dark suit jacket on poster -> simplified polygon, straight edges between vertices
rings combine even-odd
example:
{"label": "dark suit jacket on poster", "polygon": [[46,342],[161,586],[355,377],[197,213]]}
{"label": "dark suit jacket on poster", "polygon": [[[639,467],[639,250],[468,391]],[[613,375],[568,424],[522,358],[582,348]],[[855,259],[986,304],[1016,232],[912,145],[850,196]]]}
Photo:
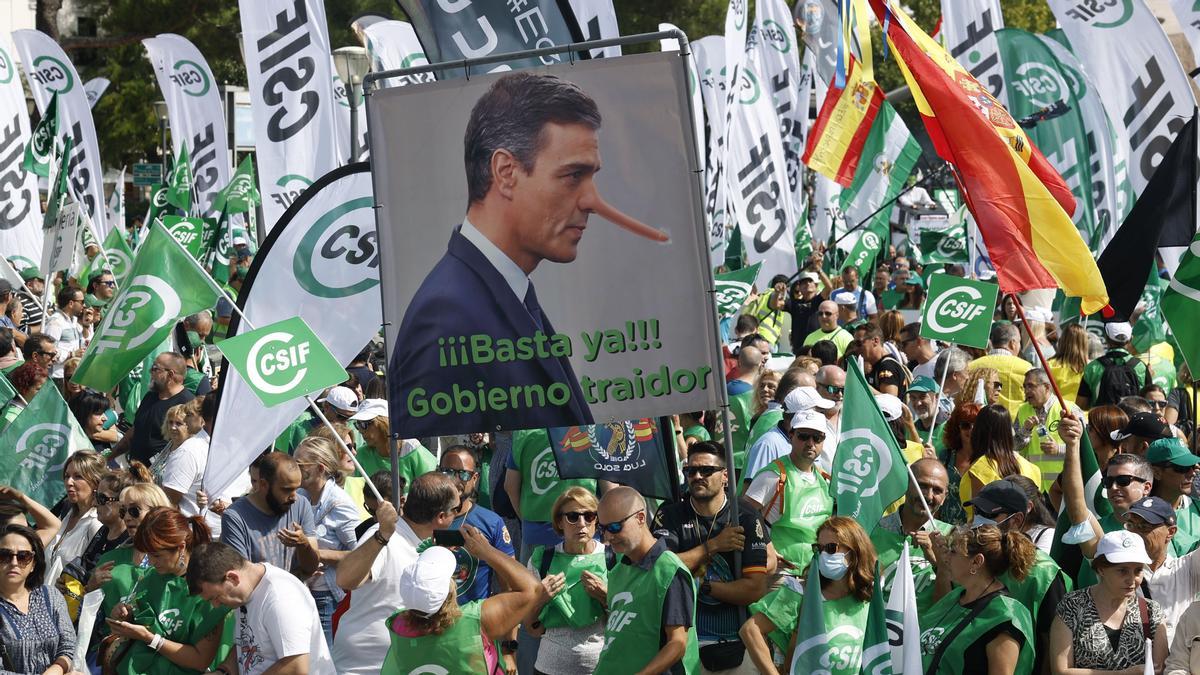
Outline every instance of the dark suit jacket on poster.
{"label": "dark suit jacket on poster", "polygon": [[[392,429],[407,438],[509,429],[547,428],[592,423],[592,416],[568,359],[561,357],[461,365],[439,365],[442,348],[438,339],[485,334],[494,340],[533,337],[538,329],[522,298],[517,298],[501,274],[455,226],[446,253],[425,278],[405,312],[388,367],[388,381]],[[544,388],[558,381],[570,387],[570,398],[565,404],[526,408],[523,394],[518,406],[501,411],[480,411],[477,404],[473,412],[429,413],[419,418],[410,414],[409,395],[417,387],[425,388],[425,402],[436,392],[452,393],[454,384],[476,396],[481,380],[485,388],[538,385]],[[543,312],[543,334],[550,336],[556,332]]]}

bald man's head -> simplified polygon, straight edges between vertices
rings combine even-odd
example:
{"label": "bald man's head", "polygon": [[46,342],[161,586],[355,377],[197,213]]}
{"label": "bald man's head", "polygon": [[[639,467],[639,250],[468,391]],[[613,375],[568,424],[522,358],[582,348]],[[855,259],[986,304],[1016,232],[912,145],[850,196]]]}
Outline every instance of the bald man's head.
{"label": "bald man's head", "polygon": [[738,356],[738,368],[740,376],[744,376],[757,373],[763,363],[763,352],[758,348],[751,346],[741,347]]}
{"label": "bald man's head", "polygon": [[[602,532],[604,541],[617,553],[628,555],[632,553],[639,559],[653,542],[653,538],[648,527],[645,499],[635,490],[626,486],[619,486],[606,492],[599,503],[597,529]],[[613,532],[605,526],[619,527],[618,532]]]}
{"label": "bald man's head", "polygon": [[832,331],[837,328],[838,307],[836,303],[827,300],[822,302],[818,307],[817,316],[820,329],[826,332]]}
{"label": "bald man's head", "polygon": [[932,458],[922,458],[910,465],[917,483],[914,485],[910,480],[904,507],[910,517],[918,518],[922,520],[928,519],[929,515],[921,504],[921,495],[924,495],[925,500],[935,516],[946,499],[949,487],[949,479],[947,471],[944,466],[939,460]]}

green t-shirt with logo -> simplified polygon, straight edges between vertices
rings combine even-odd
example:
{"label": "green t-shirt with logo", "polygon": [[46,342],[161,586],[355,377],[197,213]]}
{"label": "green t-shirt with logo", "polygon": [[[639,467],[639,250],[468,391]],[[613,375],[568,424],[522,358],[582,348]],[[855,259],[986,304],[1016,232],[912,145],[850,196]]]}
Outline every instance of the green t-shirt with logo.
{"label": "green t-shirt with logo", "polygon": [[[181,644],[194,646],[215,630],[220,629],[225,633],[210,668],[219,665],[229,653],[234,641],[234,621],[226,621],[231,615],[231,609],[224,607],[215,607],[199,596],[190,594],[186,579],[173,575],[162,575],[151,569],[142,580],[133,598],[134,614],[132,622],[142,625],[167,639]],[[185,675],[196,671],[178,666],[151,649],[148,644],[140,641],[131,641],[132,647],[118,664],[115,671],[121,675]]]}
{"label": "green t-shirt with logo", "polygon": [[520,502],[521,520],[528,522],[550,522],[553,504],[560,494],[572,486],[581,486],[595,494],[597,487],[595,479],[563,479],[559,477],[557,465],[547,430],[526,430],[515,432],[513,437],[512,456],[513,462],[517,467],[521,477]]}
{"label": "green t-shirt with logo", "polygon": [[[823,664],[828,664],[830,675],[858,675],[861,666],[862,646],[870,602],[860,600],[852,594],[835,600],[823,599],[822,608],[829,639],[819,645],[827,652],[819,661]],[[796,632],[804,601],[805,582],[797,577],[787,577],[782,585],[748,607],[751,615],[760,614],[772,622],[777,628],[766,637],[780,650],[786,652],[789,648],[792,637]],[[798,653],[806,645],[799,643],[795,649]]]}

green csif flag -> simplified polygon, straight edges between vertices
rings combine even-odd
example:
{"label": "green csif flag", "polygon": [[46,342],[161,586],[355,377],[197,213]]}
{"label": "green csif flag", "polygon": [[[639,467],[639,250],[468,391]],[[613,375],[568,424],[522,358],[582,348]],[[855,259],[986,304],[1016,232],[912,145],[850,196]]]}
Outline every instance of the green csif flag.
{"label": "green csif flag", "polygon": [[60,122],[57,93],[53,93],[44,114],[32,133],[30,141],[25,150],[22,168],[39,176],[48,178],[53,161],[55,146],[59,136]]}
{"label": "green csif flag", "polygon": [[119,288],[122,288],[132,267],[133,253],[126,242],[119,228],[114,227],[107,235],[102,248],[105,261],[105,266],[113,275]]}
{"label": "green csif flag", "polygon": [[718,315],[720,319],[736,316],[750,293],[762,263],[756,263],[748,267],[715,276],[715,289]]}
{"label": "green csif flag", "polygon": [[824,599],[821,591],[820,576],[818,569],[817,557],[814,557],[808,569],[804,595],[797,626],[793,656],[790,666],[790,675],[809,675],[822,672],[831,672],[825,660],[829,651],[830,634],[826,629]]}
{"label": "green csif flag", "polygon": [[965,220],[960,220],[956,223],[952,222],[946,229],[922,229],[919,234],[918,258],[922,264],[939,263],[969,263],[969,254],[967,248],[967,233]]}
{"label": "green csif flag", "polygon": [[1182,257],[1174,275],[1166,289],[1162,293],[1158,308],[1171,330],[1180,348],[1181,355],[1193,373],[1200,372],[1200,259],[1194,251],[1200,250],[1200,234],[1197,234]]}
{"label": "green csif flag", "polygon": [[176,211],[169,202],[167,198],[170,186],[166,184],[153,184],[150,190],[150,205],[144,227],[147,228],[152,224],[167,215],[176,215]]}
{"label": "green csif flag", "polygon": [[167,180],[168,188],[166,196],[166,201],[171,204],[186,212],[190,210],[192,202],[193,176],[189,160],[187,147],[185,143],[181,149],[180,154],[175,160]]}
{"label": "green csif flag", "polygon": [[895,438],[871,392],[856,359],[849,359],[848,363],[841,426],[842,431],[833,462],[830,492],[836,503],[836,514],[853,518],[870,534],[888,506],[904,495],[908,484],[906,465]]}
{"label": "green csif flag", "polygon": [[217,194],[212,207],[212,211],[224,211],[227,215],[247,212],[262,202],[256,183],[254,168],[251,156],[247,155],[231,179],[228,185]]}
{"label": "green csif flag", "polygon": [[882,575],[877,562],[866,626],[864,632],[860,673],[864,675],[893,675],[891,646],[889,636],[886,608],[880,579]]}
{"label": "green csif flag", "polygon": [[[1098,520],[1113,513],[1111,502],[1105,496],[1103,482],[1103,474],[1098,462],[1088,434],[1084,433],[1080,438],[1079,452],[1080,456],[1080,468],[1084,485],[1084,492],[1088,497],[1088,508]],[[1063,538],[1075,524],[1071,523],[1067,509],[1063,507],[1058,516],[1050,555],[1069,578],[1076,578],[1084,559],[1078,546],[1064,542]]]}
{"label": "green csif flag", "polygon": [[161,219],[162,226],[197,260],[202,260],[205,249],[204,233],[207,228],[204,219],[197,217],[187,217],[167,215]]}
{"label": "green csif flag", "polygon": [[219,294],[211,278],[161,225],[152,225],[149,233],[139,250],[127,283],[113,300],[94,336],[72,381],[100,391],[107,391],[114,387],[154,349],[168,337],[176,321],[188,315],[213,306]]}
{"label": "green csif flag", "polygon": [[17,392],[12,386],[8,379],[4,374],[0,374],[0,411],[11,402],[15,397],[16,399]]}
{"label": "green csif flag", "polygon": [[49,385],[42,387],[25,408],[0,434],[0,447],[6,448],[6,461],[0,463],[0,484],[9,485],[21,490],[41,504],[54,504],[64,495],[63,483],[60,479],[63,467],[68,457],[76,451],[93,447],[78,425],[57,387]]}

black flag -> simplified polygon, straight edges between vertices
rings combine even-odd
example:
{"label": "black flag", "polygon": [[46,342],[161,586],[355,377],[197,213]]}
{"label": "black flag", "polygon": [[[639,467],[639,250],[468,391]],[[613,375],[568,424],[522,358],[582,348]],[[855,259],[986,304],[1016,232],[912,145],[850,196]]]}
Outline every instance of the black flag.
{"label": "black flag", "polygon": [[1196,114],[1179,132],[1143,192],[1098,260],[1098,267],[1110,296],[1110,305],[1120,319],[1127,320],[1131,315],[1143,291],[1158,247],[1187,246],[1196,232],[1194,197],[1196,186]]}

